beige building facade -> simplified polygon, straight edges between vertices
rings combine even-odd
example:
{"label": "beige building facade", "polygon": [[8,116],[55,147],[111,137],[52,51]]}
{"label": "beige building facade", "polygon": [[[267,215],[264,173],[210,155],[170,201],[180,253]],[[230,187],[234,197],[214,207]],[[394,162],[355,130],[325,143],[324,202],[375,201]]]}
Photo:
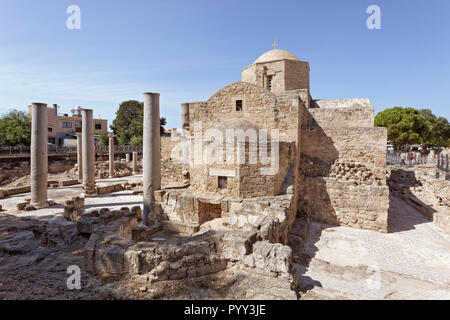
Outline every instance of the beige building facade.
{"label": "beige building facade", "polygon": [[[75,109],[72,115],[66,114],[62,115],[58,115],[58,107],[55,103],[51,107],[47,107],[48,125],[48,142],[56,145],[60,146],[64,145],[64,141],[66,137],[73,138],[69,140],[73,140],[75,133],[82,131],[82,125],[81,108],[79,107]],[[93,119],[94,132],[107,132],[108,124],[106,119]],[[31,106],[28,106],[28,111],[31,119]]]}

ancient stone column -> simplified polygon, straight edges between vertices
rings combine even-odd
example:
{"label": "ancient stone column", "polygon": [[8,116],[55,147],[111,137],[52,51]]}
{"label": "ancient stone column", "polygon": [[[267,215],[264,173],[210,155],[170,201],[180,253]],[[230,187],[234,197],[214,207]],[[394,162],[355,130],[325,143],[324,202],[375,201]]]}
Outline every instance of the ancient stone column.
{"label": "ancient stone column", "polygon": [[83,197],[91,197],[96,195],[95,168],[95,151],[94,147],[93,126],[93,110],[89,109],[82,109],[82,158],[83,180]]}
{"label": "ancient stone column", "polygon": [[132,163],[132,170],[133,170],[132,174],[134,175],[138,174],[137,165],[138,158],[138,154],[137,152],[133,152]]}
{"label": "ancient stone column", "polygon": [[83,133],[79,132],[77,134],[76,132],[77,138],[77,158],[78,176],[78,181],[82,183],[83,181],[82,161],[82,134]]}
{"label": "ancient stone column", "polygon": [[182,167],[183,183],[188,184],[190,180],[189,164],[190,158],[190,152],[189,154],[190,146],[189,123],[189,103],[181,103],[181,133],[182,145],[181,143],[182,149]]}
{"label": "ancient stone column", "polygon": [[109,178],[113,178],[114,177],[115,165],[114,145],[114,136],[113,134],[109,134]]}
{"label": "ancient stone column", "polygon": [[130,162],[130,154],[128,153],[126,153],[126,161],[127,163]]}
{"label": "ancient stone column", "polygon": [[31,200],[30,205],[33,207],[38,209],[47,207],[47,190],[48,158],[48,128],[47,105],[42,103],[32,103],[32,117],[31,140],[31,154],[30,158],[31,174]]}
{"label": "ancient stone column", "polygon": [[144,93],[144,112],[143,135],[143,208],[143,221],[144,225],[148,225],[148,220],[149,214],[155,214],[154,207],[154,192],[160,189],[161,185],[161,166],[160,143],[160,126],[159,103],[159,93]]}

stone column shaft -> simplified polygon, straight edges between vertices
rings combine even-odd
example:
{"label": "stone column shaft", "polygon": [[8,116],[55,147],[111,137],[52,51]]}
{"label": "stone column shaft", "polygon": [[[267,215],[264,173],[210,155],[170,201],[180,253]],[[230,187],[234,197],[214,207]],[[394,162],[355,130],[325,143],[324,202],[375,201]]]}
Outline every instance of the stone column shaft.
{"label": "stone column shaft", "polygon": [[93,111],[90,109],[82,109],[82,158],[83,180],[83,193],[84,197],[95,196],[96,194],[95,169],[95,153],[93,133]]}
{"label": "stone column shaft", "polygon": [[31,206],[37,208],[37,209],[47,207],[47,191],[48,159],[48,126],[47,105],[42,103],[33,103],[32,106],[31,153],[30,157],[31,177]]}
{"label": "stone column shaft", "polygon": [[132,170],[133,170],[132,174],[134,175],[138,174],[137,166],[138,158],[138,154],[137,152],[133,152],[132,157]]}
{"label": "stone column shaft", "polygon": [[189,164],[190,158],[190,151],[189,153],[190,145],[189,122],[189,103],[181,103],[181,128],[182,150],[182,167],[183,183],[188,184],[190,180]]}
{"label": "stone column shaft", "polygon": [[77,157],[78,175],[78,181],[82,183],[83,181],[82,161],[82,134],[83,133],[79,132],[77,134],[76,132],[77,138]]}
{"label": "stone column shaft", "polygon": [[147,226],[149,214],[154,214],[154,191],[161,189],[161,167],[160,144],[160,124],[159,101],[159,93],[144,93],[144,113],[143,136],[143,208],[143,223]]}
{"label": "stone column shaft", "polygon": [[109,178],[113,178],[115,174],[115,164],[114,145],[114,135],[110,134],[109,137]]}

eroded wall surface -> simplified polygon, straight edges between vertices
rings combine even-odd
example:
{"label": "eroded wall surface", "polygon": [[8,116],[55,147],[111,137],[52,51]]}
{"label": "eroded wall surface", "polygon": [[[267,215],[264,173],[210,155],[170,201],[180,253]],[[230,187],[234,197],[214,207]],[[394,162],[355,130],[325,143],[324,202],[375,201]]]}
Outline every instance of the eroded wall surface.
{"label": "eroded wall surface", "polygon": [[385,128],[373,128],[373,107],[353,105],[349,107],[339,107],[332,103],[333,107],[307,109],[302,119],[306,119],[301,128],[299,171],[299,210],[311,216],[314,220],[337,225],[346,225],[358,228],[387,232],[387,216],[389,205],[389,190],[386,184],[386,153],[387,133]]}

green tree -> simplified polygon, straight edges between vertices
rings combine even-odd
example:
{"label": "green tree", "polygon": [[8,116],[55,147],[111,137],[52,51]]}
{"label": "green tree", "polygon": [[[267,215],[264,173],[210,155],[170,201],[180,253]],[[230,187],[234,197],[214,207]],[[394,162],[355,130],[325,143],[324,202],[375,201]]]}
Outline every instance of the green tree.
{"label": "green tree", "polygon": [[388,131],[388,140],[392,141],[396,147],[412,144],[417,144],[426,143],[430,139],[432,131],[432,126],[428,120],[416,109],[412,108],[395,107],[393,108],[387,109],[377,114],[375,118],[375,126],[380,127],[386,127]]}
{"label": "green tree", "polygon": [[11,110],[10,112],[4,115],[0,119],[0,146],[11,146],[24,145],[29,146],[31,142],[31,121],[29,117],[25,112],[16,110]]}
{"label": "green tree", "polygon": [[[143,125],[143,103],[135,100],[129,100],[121,103],[117,112],[116,113],[116,118],[110,127],[116,136],[119,145],[126,145],[130,144],[137,145],[142,145]],[[164,131],[164,125],[166,125],[166,118],[160,118],[160,129],[161,135]]]}
{"label": "green tree", "polygon": [[450,144],[450,125],[448,121],[445,117],[437,117],[433,114],[431,110],[427,109],[423,109],[419,111],[425,119],[431,123],[432,129],[431,136],[427,142],[429,145],[443,147],[448,147]]}
{"label": "green tree", "polygon": [[104,146],[108,146],[109,144],[109,137],[107,132],[99,131],[98,132],[97,130],[96,135],[98,135],[99,143],[99,145]]}

